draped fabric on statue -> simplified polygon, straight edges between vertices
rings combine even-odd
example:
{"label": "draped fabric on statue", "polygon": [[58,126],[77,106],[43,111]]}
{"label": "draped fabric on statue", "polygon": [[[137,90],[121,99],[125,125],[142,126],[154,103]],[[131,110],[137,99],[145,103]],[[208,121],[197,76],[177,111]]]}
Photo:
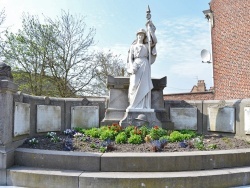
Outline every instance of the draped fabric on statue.
{"label": "draped fabric on statue", "polygon": [[[144,29],[140,29],[137,33],[137,41],[134,41],[130,48],[128,58],[128,73],[130,73],[130,81],[128,97],[129,99],[129,105],[128,109],[151,109],[151,91],[153,88],[151,77],[151,66],[154,62],[157,54],[156,51],[156,47],[157,39],[155,35],[155,27],[151,21],[147,23],[148,33]],[[151,54],[149,59],[149,51]],[[149,40],[150,42],[150,49],[149,46]],[[144,38],[141,38],[143,34]],[[149,61],[150,58],[150,63]]]}
{"label": "draped fabric on statue", "polygon": [[153,87],[153,85],[151,79],[151,63],[149,63],[148,58],[148,49],[147,45],[143,44],[135,44],[131,46],[129,55],[130,59],[134,59],[132,66],[130,69],[132,68],[133,69],[135,73],[130,76],[129,96],[129,102],[130,104],[128,108],[133,109],[150,109],[151,107],[151,91]]}

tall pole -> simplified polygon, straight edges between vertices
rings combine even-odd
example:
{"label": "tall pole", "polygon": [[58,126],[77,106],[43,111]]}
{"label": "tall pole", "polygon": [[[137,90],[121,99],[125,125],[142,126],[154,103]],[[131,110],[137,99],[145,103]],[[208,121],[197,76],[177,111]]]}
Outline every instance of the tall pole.
{"label": "tall pole", "polygon": [[151,65],[151,39],[150,28],[150,24],[151,14],[149,13],[151,13],[149,5],[148,6],[148,10],[146,11],[147,15],[146,13],[147,22],[146,27],[147,25],[147,34],[148,40],[149,54],[149,62]]}

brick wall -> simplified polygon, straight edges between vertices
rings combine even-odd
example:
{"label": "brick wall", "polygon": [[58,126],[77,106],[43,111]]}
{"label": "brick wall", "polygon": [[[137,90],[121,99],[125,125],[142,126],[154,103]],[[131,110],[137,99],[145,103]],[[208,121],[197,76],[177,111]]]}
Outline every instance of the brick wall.
{"label": "brick wall", "polygon": [[166,100],[213,100],[214,98],[214,93],[210,91],[206,91],[208,92],[203,92],[189,93],[185,93],[169,94],[164,94],[163,96],[165,101]]}
{"label": "brick wall", "polygon": [[214,26],[212,29],[213,66],[214,76],[215,99],[235,99],[250,98],[250,29],[250,0],[212,0],[210,4],[213,13],[214,19]]}

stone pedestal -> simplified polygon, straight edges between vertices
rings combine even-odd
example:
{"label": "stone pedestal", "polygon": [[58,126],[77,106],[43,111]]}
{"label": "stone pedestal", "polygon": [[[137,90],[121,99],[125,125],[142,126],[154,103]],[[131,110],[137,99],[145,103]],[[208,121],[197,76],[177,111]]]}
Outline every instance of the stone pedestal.
{"label": "stone pedestal", "polygon": [[129,78],[127,77],[116,77],[108,76],[107,82],[107,86],[109,90],[109,98],[106,111],[105,114],[105,116],[101,123],[101,125],[110,125],[114,123],[119,123],[119,122],[124,116],[125,111],[129,104],[128,103],[128,94],[129,82]]}
{"label": "stone pedestal", "polygon": [[169,114],[164,107],[163,90],[166,86],[166,77],[159,79],[152,79],[153,85],[154,87],[151,92],[151,105],[152,109],[147,110],[141,109],[143,110],[134,109],[126,110],[129,105],[128,99],[129,77],[115,77],[109,76],[107,81],[107,85],[110,91],[109,94],[109,100],[107,105],[107,109],[105,114],[105,118],[102,121],[101,125],[110,125],[113,123],[118,123],[122,126],[125,127],[129,125],[134,125],[139,122],[135,119],[141,114],[146,115],[149,126],[157,125],[164,128],[169,129],[173,129],[173,123],[170,121]]}

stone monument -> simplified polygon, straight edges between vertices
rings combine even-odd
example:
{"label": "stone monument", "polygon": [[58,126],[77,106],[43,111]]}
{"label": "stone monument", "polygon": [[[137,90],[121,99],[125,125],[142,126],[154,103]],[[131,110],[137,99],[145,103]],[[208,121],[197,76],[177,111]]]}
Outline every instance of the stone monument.
{"label": "stone monument", "polygon": [[12,114],[14,113],[13,96],[17,91],[18,88],[17,85],[12,82],[13,77],[12,76],[11,71],[11,67],[7,65],[4,63],[0,63],[0,185],[6,185],[7,181],[7,169],[13,165],[14,165],[14,151],[15,145],[18,145],[12,140],[13,134],[13,119],[14,119]]}
{"label": "stone monument", "polygon": [[135,125],[139,126],[143,124],[150,126],[158,125],[158,126],[171,129],[173,126],[169,120],[169,116],[164,108],[163,90],[166,85],[166,77],[159,79],[151,79],[151,66],[155,61],[157,55],[156,50],[157,39],[155,33],[156,28],[151,20],[151,12],[148,6],[146,19],[147,17],[146,29],[139,29],[136,34],[136,39],[130,47],[128,54],[127,70],[130,75],[129,78],[115,77],[108,76],[108,87],[110,91],[109,101],[104,120],[102,122],[103,125],[113,123],[118,123],[124,127],[131,125]]}

